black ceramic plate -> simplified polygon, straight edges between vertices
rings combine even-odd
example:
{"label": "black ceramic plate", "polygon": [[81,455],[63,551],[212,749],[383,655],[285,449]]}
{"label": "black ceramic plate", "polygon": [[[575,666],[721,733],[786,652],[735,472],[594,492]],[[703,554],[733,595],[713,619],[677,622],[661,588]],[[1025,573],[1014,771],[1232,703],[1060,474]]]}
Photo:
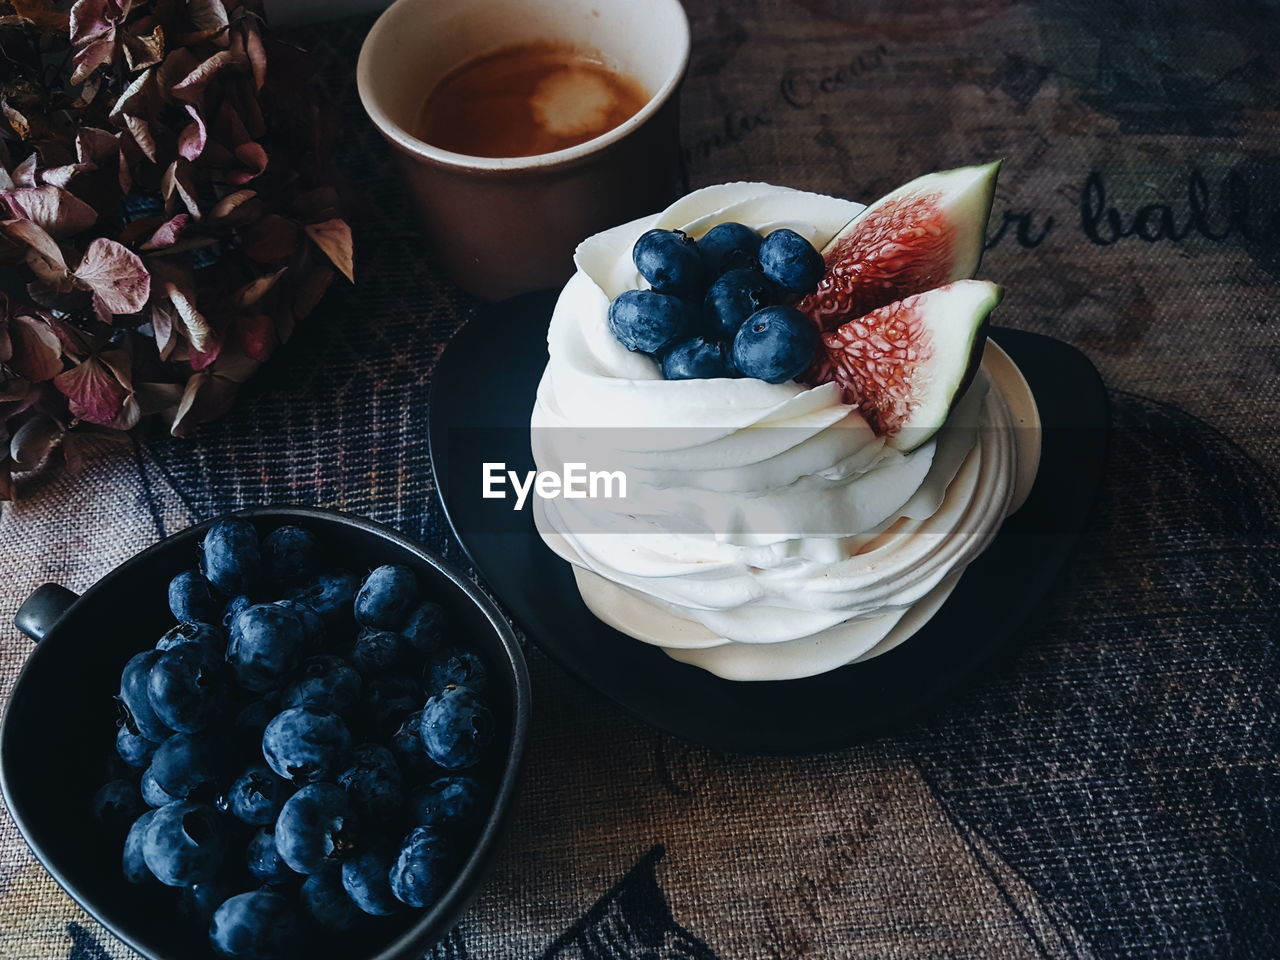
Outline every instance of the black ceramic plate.
{"label": "black ceramic plate", "polygon": [[483,462],[503,462],[521,473],[534,468],[527,427],[547,355],[545,337],[555,293],[539,293],[488,307],[453,339],[436,367],[430,403],[430,442],[436,482],[450,523],[474,564],[525,631],[567,670],[652,726],[714,748],[765,754],[807,753],[843,747],[887,732],[954,692],[1018,635],[1065,565],[1094,502],[1104,464],[1108,412],[1106,394],[1097,371],[1083,354],[1062,342],[1039,335],[997,328],[990,335],[1012,356],[1032,387],[1044,426],[1042,459],[1036,483],[1024,507],[1007,522],[991,547],[972,564],[947,602],[924,628],[897,649],[866,662],[807,679],[775,682],[732,682],[671,659],[659,649],[631,639],[598,621],[581,601],[569,565],[550,551],[536,534],[530,509],[515,514],[509,501],[480,497]]}

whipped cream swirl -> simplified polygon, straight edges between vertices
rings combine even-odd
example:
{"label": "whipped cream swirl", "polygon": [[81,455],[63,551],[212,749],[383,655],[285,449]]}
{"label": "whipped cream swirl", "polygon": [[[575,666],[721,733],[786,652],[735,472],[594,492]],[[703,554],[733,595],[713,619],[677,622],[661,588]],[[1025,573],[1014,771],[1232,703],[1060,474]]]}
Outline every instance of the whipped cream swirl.
{"label": "whipped cream swirl", "polygon": [[583,445],[610,443],[609,466],[625,468],[631,492],[627,500],[537,500],[537,527],[552,550],[573,564],[584,598],[598,616],[627,634],[664,646],[671,655],[735,679],[780,679],[816,673],[885,651],[919,629],[994,535],[1010,506],[1016,459],[1008,408],[982,370],[935,438],[905,455],[885,445],[854,407],[842,403],[836,385],[771,384],[751,379],[665,381],[652,358],[627,351],[611,336],[605,319],[611,298],[643,284],[629,257],[636,238],[651,227],[678,228],[698,238],[718,222],[741,221],[763,233],[789,226],[820,248],[863,207],[857,203],[761,183],[731,183],[698,190],[655,215],[600,233],[581,244],[576,253],[577,272],[561,293],[549,329],[549,358],[532,419],[532,447],[539,469],[555,470],[582,457]]}

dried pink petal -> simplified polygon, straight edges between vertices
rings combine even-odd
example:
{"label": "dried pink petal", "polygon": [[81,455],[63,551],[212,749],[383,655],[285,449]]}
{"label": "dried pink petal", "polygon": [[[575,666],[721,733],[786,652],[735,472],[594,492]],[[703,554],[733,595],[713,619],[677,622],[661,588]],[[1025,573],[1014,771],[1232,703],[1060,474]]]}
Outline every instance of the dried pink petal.
{"label": "dried pink petal", "polygon": [[186,110],[193,120],[191,124],[187,125],[179,135],[178,144],[178,153],[187,160],[194,160],[199,157],[204,150],[207,139],[207,132],[205,124],[196,107],[187,103]]}
{"label": "dried pink petal", "polygon": [[39,225],[51,236],[57,239],[69,237],[91,227],[97,220],[97,214],[90,206],[63,188],[53,185],[44,185],[39,187],[21,188],[0,193],[0,198],[8,204],[12,217],[29,220]]}
{"label": "dried pink petal", "polygon": [[76,366],[56,376],[53,381],[56,388],[68,399],[71,412],[76,418],[100,425],[111,425],[120,414],[129,393],[108,367],[95,356],[89,356]]}
{"label": "dried pink petal", "polygon": [[270,358],[277,344],[275,327],[271,317],[265,314],[243,314],[236,318],[235,325],[241,349],[247,357],[258,362],[264,362]]}
{"label": "dried pink petal", "polygon": [[69,25],[71,42],[76,45],[83,45],[99,37],[114,34],[116,28],[126,17],[132,5],[132,0],[77,0],[70,10]]}
{"label": "dried pink petal", "polygon": [[228,175],[228,180],[232,183],[239,185],[246,183],[260,175],[268,168],[268,157],[264,149],[255,142],[245,142],[235,148],[234,153],[237,159],[248,167],[248,171],[235,171]]}
{"label": "dried pink petal", "polygon": [[79,284],[93,293],[95,310],[104,322],[110,322],[113,315],[125,315],[137,313],[143,308],[150,294],[151,277],[141,259],[122,244],[105,238],[97,238],[89,245],[81,262],[73,273]]}
{"label": "dried pink petal", "polygon": [[173,245],[179,238],[191,220],[190,215],[185,213],[176,215],[161,225],[140,248],[144,250],[162,249]]}
{"label": "dried pink petal", "polygon": [[70,79],[72,84],[80,84],[99,67],[112,61],[119,46],[113,34],[95,39],[77,50],[73,57],[74,69]]}

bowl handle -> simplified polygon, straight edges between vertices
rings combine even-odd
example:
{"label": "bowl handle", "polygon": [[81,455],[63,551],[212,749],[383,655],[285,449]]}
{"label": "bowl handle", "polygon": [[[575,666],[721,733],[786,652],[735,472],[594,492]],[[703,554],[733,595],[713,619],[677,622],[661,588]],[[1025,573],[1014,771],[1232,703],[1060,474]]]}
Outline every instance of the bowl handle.
{"label": "bowl handle", "polygon": [[14,623],[21,632],[34,641],[42,640],[62,616],[79,598],[78,594],[56,583],[45,583],[37,588],[18,609],[14,616]]}

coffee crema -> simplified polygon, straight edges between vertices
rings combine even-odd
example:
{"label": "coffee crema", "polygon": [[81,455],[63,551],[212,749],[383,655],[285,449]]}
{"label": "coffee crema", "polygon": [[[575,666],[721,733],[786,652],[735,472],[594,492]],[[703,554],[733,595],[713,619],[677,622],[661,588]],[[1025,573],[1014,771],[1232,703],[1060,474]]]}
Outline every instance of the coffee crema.
{"label": "coffee crema", "polygon": [[533,43],[506,47],[465,62],[445,76],[428,95],[419,114],[414,134],[425,142],[448,151],[477,157],[525,157],[566,149],[606,133],[636,114],[650,97],[639,82],[611,66],[600,53],[555,43]]}

